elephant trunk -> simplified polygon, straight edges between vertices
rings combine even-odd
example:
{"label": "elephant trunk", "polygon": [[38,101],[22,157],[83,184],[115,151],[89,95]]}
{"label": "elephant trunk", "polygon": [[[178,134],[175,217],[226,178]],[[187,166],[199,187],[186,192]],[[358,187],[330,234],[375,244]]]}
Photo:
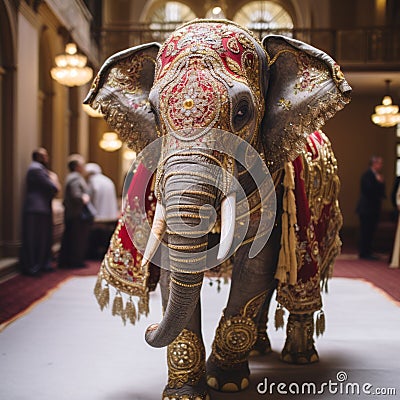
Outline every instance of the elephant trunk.
{"label": "elephant trunk", "polygon": [[193,163],[193,159],[184,163],[177,157],[173,157],[164,170],[163,189],[168,238],[168,245],[171,275],[170,276],[170,293],[168,303],[162,321],[158,324],[150,326],[146,332],[146,340],[152,347],[164,347],[171,343],[188,324],[199,300],[204,273],[207,265],[206,254],[208,242],[208,233],[215,222],[215,204],[217,200],[217,191],[215,187],[215,174],[210,173],[211,164],[208,169],[207,163]]}

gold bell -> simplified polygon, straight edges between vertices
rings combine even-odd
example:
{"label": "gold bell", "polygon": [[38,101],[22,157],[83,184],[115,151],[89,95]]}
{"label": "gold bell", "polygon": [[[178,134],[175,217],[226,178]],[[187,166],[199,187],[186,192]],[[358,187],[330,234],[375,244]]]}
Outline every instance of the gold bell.
{"label": "gold bell", "polygon": [[193,99],[189,98],[188,98],[183,101],[183,107],[187,110],[192,109],[194,105],[194,103]]}

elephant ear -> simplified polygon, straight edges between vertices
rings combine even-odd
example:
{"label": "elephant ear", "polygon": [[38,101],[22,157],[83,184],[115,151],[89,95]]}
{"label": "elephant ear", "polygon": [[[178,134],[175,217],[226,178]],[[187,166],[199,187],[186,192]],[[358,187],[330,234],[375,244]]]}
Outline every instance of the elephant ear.
{"label": "elephant ear", "polygon": [[265,106],[265,113],[261,128],[265,154],[269,169],[273,171],[281,168],[286,161],[292,161],[302,152],[308,135],[322,126],[350,101],[351,89],[339,67],[332,58],[322,51],[300,41],[278,35],[268,35],[263,39],[262,43],[267,55],[269,69],[267,79],[267,88]]}
{"label": "elephant ear", "polygon": [[151,142],[157,138],[155,118],[151,111],[148,99],[150,90],[154,80],[156,59],[160,46],[157,42],[130,48],[117,53],[106,60],[95,78],[91,88],[83,103],[102,113],[109,126],[117,132],[121,138],[132,149],[139,152]]}

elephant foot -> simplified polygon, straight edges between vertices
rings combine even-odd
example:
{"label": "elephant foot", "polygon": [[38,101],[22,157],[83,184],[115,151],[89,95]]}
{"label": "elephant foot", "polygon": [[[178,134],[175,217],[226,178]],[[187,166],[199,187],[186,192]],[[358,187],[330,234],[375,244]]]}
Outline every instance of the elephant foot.
{"label": "elephant foot", "polygon": [[198,335],[191,331],[184,329],[174,341],[168,347],[167,353],[168,369],[168,383],[163,392],[162,400],[209,400],[208,388],[206,383],[205,374],[205,351],[203,343],[201,339]]}
{"label": "elephant foot", "polygon": [[249,385],[249,380],[250,372],[247,360],[240,363],[224,366],[212,356],[208,359],[206,366],[207,376],[207,382],[208,386],[215,390],[223,392],[238,392],[246,389]]}
{"label": "elephant foot", "polygon": [[285,362],[295,364],[307,364],[314,363],[319,361],[319,357],[314,345],[313,333],[314,331],[314,325],[313,314],[294,314],[290,313],[287,326],[287,336],[285,344],[281,354],[280,359]]}
{"label": "elephant foot", "polygon": [[284,362],[292,364],[297,364],[301,365],[314,363],[319,361],[319,357],[317,352],[315,348],[312,349],[307,352],[299,352],[295,353],[287,351],[285,347],[281,353],[280,359]]}
{"label": "elephant foot", "polygon": [[210,395],[209,397],[207,386],[204,380],[198,384],[193,386],[186,384],[181,387],[177,388],[171,388],[167,385],[164,390],[162,396],[162,400],[210,400]]}
{"label": "elephant foot", "polygon": [[272,350],[269,338],[267,334],[260,334],[259,332],[256,342],[249,355],[251,357],[263,355],[270,353]]}

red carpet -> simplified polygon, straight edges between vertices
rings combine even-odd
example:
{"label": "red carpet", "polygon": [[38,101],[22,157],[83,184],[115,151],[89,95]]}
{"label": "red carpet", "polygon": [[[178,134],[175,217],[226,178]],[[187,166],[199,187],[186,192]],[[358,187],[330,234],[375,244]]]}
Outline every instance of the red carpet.
{"label": "red carpet", "polygon": [[[55,272],[46,274],[39,278],[18,275],[0,284],[0,325],[11,320],[26,310],[37,301],[41,299],[67,279],[74,276],[81,276],[96,275],[100,266],[100,262],[94,261],[89,261],[87,268],[83,269],[69,270],[56,270]],[[363,279],[373,284],[384,291],[394,300],[400,302],[400,269],[389,269],[387,261],[373,261],[359,260],[353,256],[343,255],[337,259],[334,270],[334,277],[341,277],[359,279]]]}
{"label": "red carpet", "polygon": [[62,269],[58,269],[54,272],[45,274],[40,277],[31,277],[23,275],[18,275],[0,284],[0,325],[12,319],[17,315],[25,310],[34,303],[42,298],[64,281],[69,278],[75,276],[85,276],[94,275],[98,272],[100,265],[100,261],[87,261],[87,267],[82,269],[74,269],[68,270]]}
{"label": "red carpet", "polygon": [[341,277],[358,279],[362,279],[368,281],[388,294],[393,299],[398,302],[400,302],[400,269],[391,269],[387,260],[383,259],[378,261],[361,260],[344,254],[337,259],[334,268],[334,277]]}

